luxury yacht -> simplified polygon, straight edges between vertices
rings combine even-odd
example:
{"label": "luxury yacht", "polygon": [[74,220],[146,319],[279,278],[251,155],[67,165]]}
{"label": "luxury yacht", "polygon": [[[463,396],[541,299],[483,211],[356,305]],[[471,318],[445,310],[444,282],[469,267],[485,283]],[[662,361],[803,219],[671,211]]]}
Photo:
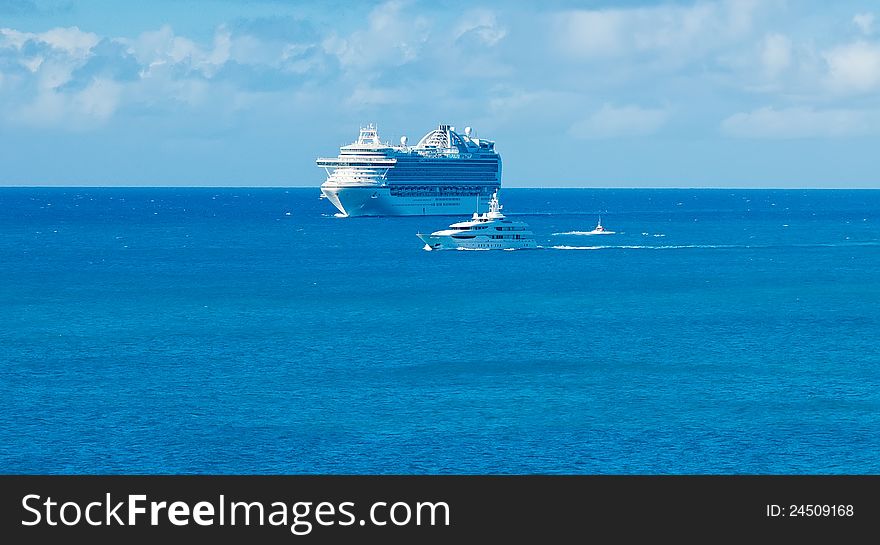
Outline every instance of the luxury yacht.
{"label": "luxury yacht", "polygon": [[508,219],[501,213],[502,205],[499,203],[496,190],[489,201],[489,211],[482,214],[474,213],[470,220],[451,224],[447,229],[434,232],[430,234],[416,234],[419,238],[425,242],[424,250],[458,249],[467,250],[518,249],[537,248],[534,235],[526,223]]}

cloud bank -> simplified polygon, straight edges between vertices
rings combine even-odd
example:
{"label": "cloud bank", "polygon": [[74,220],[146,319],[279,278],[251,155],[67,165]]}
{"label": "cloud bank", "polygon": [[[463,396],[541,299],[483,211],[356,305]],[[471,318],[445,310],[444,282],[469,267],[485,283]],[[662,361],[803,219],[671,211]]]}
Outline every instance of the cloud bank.
{"label": "cloud bank", "polygon": [[[264,2],[224,5],[232,16],[197,33],[187,10],[206,8],[204,3],[162,4],[166,20],[142,28],[132,22],[112,32],[106,23],[77,16],[76,9],[55,18],[76,24],[46,25],[47,14],[28,2],[19,2],[11,15],[30,24],[0,28],[0,126],[10,134],[31,134],[45,142],[45,135],[86,134],[116,142],[127,139],[164,154],[172,140],[205,151],[245,146],[278,151],[284,140],[306,157],[345,142],[362,122],[379,121],[391,131],[420,131],[440,121],[472,125],[515,157],[529,157],[537,134],[556,136],[553,147],[574,155],[591,146],[693,140],[715,143],[717,154],[733,141],[795,141],[875,138],[880,99],[880,44],[873,7],[868,1],[835,3],[738,0],[704,0],[689,2],[644,2],[635,6],[595,3],[584,9],[567,4],[448,4],[396,0],[327,11],[321,4]],[[542,171],[539,162],[513,161],[505,168],[506,176],[530,177]]]}

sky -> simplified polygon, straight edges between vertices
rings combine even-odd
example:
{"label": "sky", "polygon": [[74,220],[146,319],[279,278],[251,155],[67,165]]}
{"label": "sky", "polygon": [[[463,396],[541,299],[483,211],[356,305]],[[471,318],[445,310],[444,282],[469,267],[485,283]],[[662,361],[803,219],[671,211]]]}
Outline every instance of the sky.
{"label": "sky", "polygon": [[376,123],[382,139],[396,143],[405,134],[412,143],[440,123],[472,128],[477,137],[494,140],[503,160],[504,187],[677,187],[880,188],[880,2],[874,0],[553,1],[434,1],[153,0],[145,3],[104,0],[0,0],[0,185],[239,186],[319,186],[326,176],[314,158],[337,155],[339,146],[355,141],[360,125]]}

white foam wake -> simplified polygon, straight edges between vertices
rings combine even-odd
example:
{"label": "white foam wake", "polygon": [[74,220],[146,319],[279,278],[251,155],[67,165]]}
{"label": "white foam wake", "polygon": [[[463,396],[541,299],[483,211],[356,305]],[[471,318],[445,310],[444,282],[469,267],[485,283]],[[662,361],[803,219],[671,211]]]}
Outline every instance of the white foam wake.
{"label": "white foam wake", "polygon": [[666,250],[689,249],[762,249],[785,248],[818,248],[841,247],[875,247],[880,246],[880,243],[874,242],[850,242],[846,243],[821,243],[807,244],[747,245],[707,244],[675,245],[613,245],[591,246],[552,246],[552,248],[567,250],[571,249],[586,250],[625,249]]}
{"label": "white foam wake", "polygon": [[572,246],[560,245],[558,246],[551,246],[551,248],[561,250],[597,250],[602,249],[607,247],[599,246]]}
{"label": "white foam wake", "polygon": [[551,236],[563,236],[567,235],[576,236],[590,236],[607,235],[616,234],[616,232],[610,231],[601,232],[585,231],[570,231],[568,232],[551,233]]}
{"label": "white foam wake", "polygon": [[643,245],[604,245],[602,246],[551,246],[555,249],[568,250],[592,250],[615,249],[634,249],[657,250],[686,249],[723,249],[746,248],[750,248],[750,246],[727,245],[665,245],[661,246]]}

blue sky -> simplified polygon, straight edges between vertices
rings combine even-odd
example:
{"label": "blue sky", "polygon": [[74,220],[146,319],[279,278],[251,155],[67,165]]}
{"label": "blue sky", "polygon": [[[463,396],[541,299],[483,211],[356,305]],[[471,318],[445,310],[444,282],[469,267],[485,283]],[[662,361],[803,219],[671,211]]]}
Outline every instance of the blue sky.
{"label": "blue sky", "polygon": [[103,0],[0,0],[0,185],[125,185],[318,186],[324,179],[313,160],[356,138],[358,125],[375,121],[384,140],[416,139],[439,123],[474,127],[477,136],[495,140],[503,158],[505,186],[678,187],[880,187],[880,1],[738,0],[659,2],[461,2],[457,1],[319,2],[272,0],[156,0],[140,3]]}

